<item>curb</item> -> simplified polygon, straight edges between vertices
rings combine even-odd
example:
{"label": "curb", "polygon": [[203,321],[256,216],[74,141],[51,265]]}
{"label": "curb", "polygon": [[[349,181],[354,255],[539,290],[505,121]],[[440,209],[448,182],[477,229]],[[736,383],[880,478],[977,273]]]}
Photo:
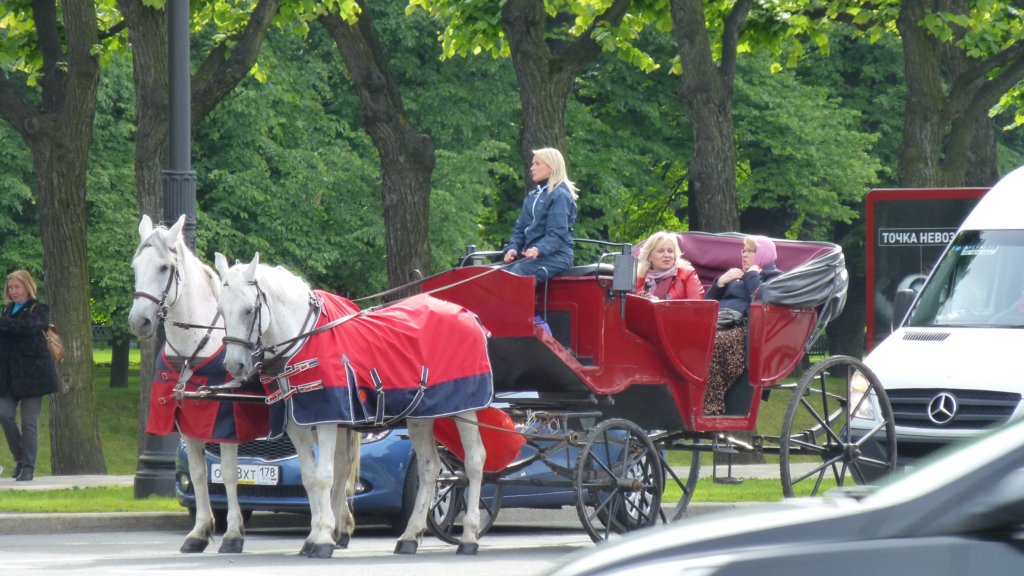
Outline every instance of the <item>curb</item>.
{"label": "curb", "polygon": [[[192,529],[194,523],[185,509],[179,512],[78,513],[74,514],[48,513],[21,513],[0,514],[0,536],[66,533],[173,531],[186,533]],[[308,525],[308,520],[297,514],[255,513],[246,528],[282,528]],[[717,512],[758,505],[754,502],[699,502],[688,505],[683,517],[689,518]],[[566,507],[559,511],[552,511],[552,521],[565,520],[571,523],[578,523],[575,508]],[[521,509],[504,509],[497,519],[499,523],[518,523]],[[672,507],[666,504],[667,512]],[[533,518],[531,524],[538,520]]]}
{"label": "curb", "polygon": [[56,513],[0,514],[0,535],[30,535],[60,533],[93,532],[128,532],[170,530],[180,530],[187,531],[192,528],[192,522],[187,512],[183,511],[179,513],[163,512],[93,513],[60,514]]}

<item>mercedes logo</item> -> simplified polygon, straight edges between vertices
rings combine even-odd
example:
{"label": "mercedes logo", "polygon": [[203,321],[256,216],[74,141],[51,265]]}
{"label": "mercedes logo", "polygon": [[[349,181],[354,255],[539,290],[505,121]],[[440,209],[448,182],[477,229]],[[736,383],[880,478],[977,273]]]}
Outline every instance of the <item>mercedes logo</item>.
{"label": "mercedes logo", "polygon": [[932,398],[928,405],[927,410],[929,419],[934,423],[940,425],[948,424],[955,416],[958,409],[958,405],[954,396],[946,392],[941,392]]}

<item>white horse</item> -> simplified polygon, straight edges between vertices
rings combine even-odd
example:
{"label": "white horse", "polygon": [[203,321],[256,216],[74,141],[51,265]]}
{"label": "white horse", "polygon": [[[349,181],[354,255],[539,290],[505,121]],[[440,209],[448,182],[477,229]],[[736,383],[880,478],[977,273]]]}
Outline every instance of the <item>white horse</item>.
{"label": "white horse", "polygon": [[[353,435],[351,425],[372,420],[387,425],[404,417],[417,458],[419,488],[407,527],[396,545],[395,554],[414,554],[427,528],[427,516],[440,465],[433,433],[433,417],[418,417],[416,408],[441,400],[458,403],[461,390],[472,390],[472,398],[464,401],[489,403],[493,388],[484,331],[466,310],[433,299],[447,308],[418,324],[409,321],[396,331],[388,328],[389,310],[399,310],[400,305],[369,313],[356,313],[357,308],[346,300],[339,308],[330,303],[344,299],[313,291],[305,281],[284,269],[259,265],[259,254],[248,264],[229,265],[219,252],[214,261],[223,283],[218,307],[225,320],[227,351],[225,365],[234,376],[244,376],[261,369],[272,379],[288,410],[286,429],[296,446],[304,446],[299,464],[315,518],[310,537],[317,551],[329,544],[333,520],[326,502],[336,432]],[[456,421],[465,453],[465,464],[468,481],[467,502],[479,502],[485,455],[475,410],[459,410]],[[458,554],[474,554],[478,551],[479,508],[468,505]],[[444,364],[459,356],[481,359],[474,366],[474,377],[444,381]],[[451,354],[431,350],[411,360],[401,352],[403,342],[418,344],[431,339],[439,346],[451,345]],[[394,369],[413,363],[416,372],[400,393],[386,389]],[[461,387],[442,390],[449,396],[428,398],[428,371],[432,382]],[[397,415],[390,408],[412,390],[417,399]],[[319,445],[319,461],[314,462],[311,446],[314,424]],[[422,333],[429,325],[437,327],[432,334]],[[317,413],[312,418],[301,413],[309,409]],[[364,342],[357,337],[371,332]]]}
{"label": "white horse", "polygon": [[[176,426],[182,435],[188,453],[190,474],[196,497],[196,522],[181,548],[181,552],[196,553],[205,550],[213,534],[215,522],[210,502],[204,446],[206,440],[220,440],[222,470],[228,503],[227,526],[219,553],[241,553],[244,543],[244,522],[237,496],[238,477],[237,470],[238,443],[255,439],[256,435],[226,439],[215,439],[192,428],[206,416],[216,417],[217,407],[207,401],[205,406],[195,401],[182,401],[173,397],[170,387],[185,384],[196,370],[222,348],[223,329],[196,328],[194,323],[212,325],[218,322],[216,303],[220,290],[219,280],[213,270],[199,261],[187,247],[181,233],[185,220],[184,214],[170,229],[154,226],[148,216],[143,216],[139,226],[140,243],[132,261],[135,279],[134,300],[128,319],[133,333],[140,338],[153,337],[162,323],[167,337],[158,364],[165,358],[180,365],[162,373],[179,382],[167,382],[166,388],[152,391],[149,431],[159,434],[171,433]],[[268,427],[265,406],[235,404],[235,414],[253,414],[257,420],[262,416],[264,428]],[[227,378],[220,361],[206,367],[222,374],[221,383]],[[175,379],[175,371],[184,375]]]}

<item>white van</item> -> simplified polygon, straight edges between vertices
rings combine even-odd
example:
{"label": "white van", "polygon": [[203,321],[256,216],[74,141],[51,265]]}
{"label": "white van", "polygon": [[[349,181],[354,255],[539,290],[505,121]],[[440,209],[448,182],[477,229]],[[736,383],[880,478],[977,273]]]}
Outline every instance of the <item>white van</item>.
{"label": "white van", "polygon": [[[964,222],[921,288],[899,328],[879,345],[865,359],[889,395],[896,426],[898,464],[902,467],[950,442],[975,435],[983,429],[1005,422],[1020,411],[1024,382],[1024,166],[1008,174],[982,198]],[[871,421],[856,418],[850,423],[854,429],[871,428]]]}

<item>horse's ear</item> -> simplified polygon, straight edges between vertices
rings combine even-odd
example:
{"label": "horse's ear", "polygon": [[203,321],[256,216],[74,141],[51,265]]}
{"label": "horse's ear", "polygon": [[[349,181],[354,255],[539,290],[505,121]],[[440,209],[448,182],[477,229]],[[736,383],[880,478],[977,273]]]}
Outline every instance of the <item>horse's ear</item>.
{"label": "horse's ear", "polygon": [[257,251],[253,259],[244,271],[243,276],[247,282],[251,282],[255,280],[256,274],[257,269],[259,265],[259,254]]}
{"label": "horse's ear", "polygon": [[226,258],[222,253],[216,252],[215,255],[215,265],[216,269],[222,280],[224,279],[228,272],[230,267]]}
{"label": "horse's ear", "polygon": [[182,214],[176,222],[168,231],[169,246],[175,244],[177,239],[181,232],[184,226],[186,218],[186,214]]}
{"label": "horse's ear", "polygon": [[153,228],[152,222],[148,215],[144,214],[140,222],[138,232],[139,230],[140,240],[145,240],[152,234]]}

